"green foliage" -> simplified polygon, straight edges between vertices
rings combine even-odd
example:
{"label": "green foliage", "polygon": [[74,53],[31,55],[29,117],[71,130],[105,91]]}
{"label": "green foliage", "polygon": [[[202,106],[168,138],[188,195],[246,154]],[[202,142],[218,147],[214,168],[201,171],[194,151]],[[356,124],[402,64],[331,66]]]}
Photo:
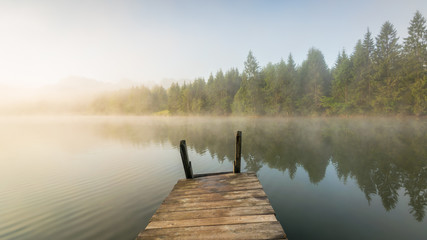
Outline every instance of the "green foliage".
{"label": "green foliage", "polygon": [[322,110],[321,100],[322,96],[329,96],[330,90],[330,85],[331,79],[329,70],[325,62],[323,54],[318,50],[313,48],[308,51],[307,59],[303,62],[301,67],[299,70],[299,89],[300,97],[298,105],[300,109],[301,113],[305,114],[316,113],[320,113]]}
{"label": "green foliage", "polygon": [[139,87],[133,87],[130,89],[125,89],[105,94],[99,97],[93,101],[92,105],[92,109],[95,113],[102,114],[141,114],[145,113],[159,110],[158,106],[164,106],[167,100],[164,88],[156,87],[151,91],[147,88],[143,86]]}
{"label": "green foliage", "polygon": [[167,110],[171,114],[203,114],[226,115],[232,114],[286,116],[290,115],[375,114],[404,114],[427,115],[427,33],[426,20],[417,10],[408,28],[408,35],[401,46],[394,26],[388,21],[383,24],[380,33],[373,39],[369,28],[362,40],[357,41],[353,51],[349,56],[344,50],[339,53],[335,66],[329,69],[320,50],[311,48],[301,66],[297,66],[290,54],[286,62],[282,60],[278,63],[269,63],[262,68],[250,50],[244,64],[244,70],[241,74],[237,69],[233,68],[225,72],[218,70],[215,75],[211,74],[207,80],[199,78],[190,83],[179,84],[174,83],[167,90],[162,87],[147,88],[142,86],[105,94],[93,101],[92,108],[94,112],[104,114],[147,114]]}
{"label": "green foliage", "polygon": [[350,59],[347,55],[344,49],[338,56],[335,68],[332,71],[333,78],[332,83],[332,96],[336,103],[334,107],[333,111],[339,113],[346,113],[350,112],[352,107],[352,103],[350,93],[350,88],[353,80],[352,69],[352,63]]}
{"label": "green foliage", "polygon": [[379,113],[391,113],[396,112],[401,96],[402,88],[401,73],[400,75],[401,65],[400,46],[398,43],[398,39],[396,31],[393,25],[388,21],[383,24],[380,34],[376,38],[376,47],[374,53],[374,84],[376,95],[373,101],[374,110]]}
{"label": "green foliage", "polygon": [[168,109],[171,114],[173,114],[178,113],[181,109],[181,104],[182,106],[181,99],[181,90],[180,86],[176,83],[173,83],[168,90]]}
{"label": "green foliage", "polygon": [[418,115],[427,114],[427,85],[426,81],[427,77],[427,33],[426,20],[419,11],[417,11],[408,28],[408,37],[404,39],[404,73],[407,79],[406,84],[407,89],[405,101],[406,105],[413,105],[413,112]]}
{"label": "green foliage", "polygon": [[264,93],[263,89],[265,86],[265,80],[263,76],[260,72],[258,63],[256,59],[250,50],[247,59],[244,64],[245,70],[243,73],[241,86],[234,99],[235,103],[234,109],[239,113],[248,114],[263,114],[264,112],[263,103],[264,105]]}
{"label": "green foliage", "polygon": [[372,57],[373,59],[374,45],[373,40],[371,34],[368,30],[364,37],[363,42],[359,40],[356,45],[353,53],[350,59],[351,60],[352,68],[353,84],[352,86],[353,96],[352,100],[355,108],[355,112],[360,113],[364,113],[372,111],[371,105],[373,94],[372,86],[373,78]]}

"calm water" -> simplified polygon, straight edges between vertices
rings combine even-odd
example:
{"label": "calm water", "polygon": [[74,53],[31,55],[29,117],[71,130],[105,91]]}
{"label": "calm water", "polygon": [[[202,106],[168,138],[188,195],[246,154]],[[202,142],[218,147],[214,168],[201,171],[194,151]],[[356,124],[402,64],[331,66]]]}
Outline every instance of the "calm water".
{"label": "calm water", "polygon": [[243,130],[243,171],[256,171],[285,231],[291,239],[427,239],[427,119],[293,119],[217,118],[83,117],[2,117],[0,123],[0,239],[134,239],[139,231],[144,229],[153,213],[168,194],[177,180],[184,177],[178,146],[180,139],[186,139],[194,172],[199,173],[232,170],[232,161],[234,154],[234,135],[237,130]]}

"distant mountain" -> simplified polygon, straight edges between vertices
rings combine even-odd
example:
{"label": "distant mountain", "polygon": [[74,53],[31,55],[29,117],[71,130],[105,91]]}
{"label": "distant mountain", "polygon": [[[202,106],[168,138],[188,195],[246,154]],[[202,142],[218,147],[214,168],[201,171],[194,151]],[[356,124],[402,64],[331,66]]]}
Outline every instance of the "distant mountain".
{"label": "distant mountain", "polygon": [[85,105],[90,104],[91,101],[102,93],[141,85],[126,79],[120,80],[119,82],[115,83],[104,82],[89,78],[76,76],[71,76],[60,80],[56,83],[47,85],[40,87],[19,87],[0,84],[0,112],[27,112],[33,109],[38,109],[42,106],[48,108],[54,106],[59,110],[62,106]]}
{"label": "distant mountain", "polygon": [[92,97],[97,94],[107,91],[111,91],[120,89],[124,88],[128,88],[137,85],[133,82],[125,79],[115,83],[104,82],[89,78],[75,76],[71,76],[66,78],[62,79],[57,83],[50,85],[45,86],[42,90],[43,92],[48,94],[48,96],[52,96],[64,98],[65,97],[69,97],[73,98],[78,97]]}

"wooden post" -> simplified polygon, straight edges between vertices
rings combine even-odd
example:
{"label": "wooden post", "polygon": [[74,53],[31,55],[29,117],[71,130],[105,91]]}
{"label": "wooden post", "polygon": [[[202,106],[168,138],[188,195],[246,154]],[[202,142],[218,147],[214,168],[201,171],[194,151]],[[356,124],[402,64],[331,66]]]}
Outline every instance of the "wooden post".
{"label": "wooden post", "polygon": [[242,137],[242,133],[241,131],[237,131],[236,135],[236,139],[235,156],[234,167],[233,172],[236,173],[240,173],[241,165],[241,149]]}
{"label": "wooden post", "polygon": [[191,163],[189,160],[187,151],[186,142],[185,140],[181,140],[180,145],[180,152],[182,160],[185,173],[187,179],[192,179],[193,177],[193,173]]}

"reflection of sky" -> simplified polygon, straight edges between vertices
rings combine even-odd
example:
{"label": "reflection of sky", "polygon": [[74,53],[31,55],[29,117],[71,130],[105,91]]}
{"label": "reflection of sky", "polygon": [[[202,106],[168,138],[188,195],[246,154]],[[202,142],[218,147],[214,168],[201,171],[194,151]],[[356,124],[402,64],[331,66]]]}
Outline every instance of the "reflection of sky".
{"label": "reflection of sky", "polygon": [[136,147],[119,141],[104,138],[91,131],[90,123],[82,124],[78,121],[73,123],[64,120],[33,123],[8,123],[2,122],[0,129],[0,142],[4,143],[0,152],[0,239],[111,239],[134,238],[137,232],[146,225],[153,212],[167,195],[176,180],[183,177],[181,163],[172,157],[178,153],[168,144],[161,145],[157,144]]}
{"label": "reflection of sky", "polygon": [[[364,121],[347,119],[288,119],[192,118],[122,118],[84,117],[71,119],[65,118],[27,118],[0,120],[0,238],[8,233],[19,239],[60,237],[64,239],[87,238],[94,236],[103,236],[117,239],[128,235],[130,239],[145,226],[154,211],[169,192],[177,180],[184,177],[178,146],[179,140],[186,139],[194,173],[231,171],[234,154],[234,136],[236,128],[243,131],[243,155],[242,170],[255,169],[266,192],[287,234],[297,239],[324,238],[335,239],[386,238],[397,237],[423,240],[427,234],[423,227],[427,220],[416,221],[408,205],[411,199],[402,187],[398,187],[396,206],[386,211],[380,194],[371,194],[371,202],[367,200],[357,181],[366,180],[365,173],[374,173],[371,180],[378,191],[387,191],[388,186],[382,177],[390,178],[397,175],[399,184],[407,178],[415,176],[426,164],[424,146],[427,128],[424,121],[411,120],[373,119]],[[427,187],[423,176],[419,174],[418,189],[423,190]],[[289,174],[294,163],[296,167],[295,175]]]}

